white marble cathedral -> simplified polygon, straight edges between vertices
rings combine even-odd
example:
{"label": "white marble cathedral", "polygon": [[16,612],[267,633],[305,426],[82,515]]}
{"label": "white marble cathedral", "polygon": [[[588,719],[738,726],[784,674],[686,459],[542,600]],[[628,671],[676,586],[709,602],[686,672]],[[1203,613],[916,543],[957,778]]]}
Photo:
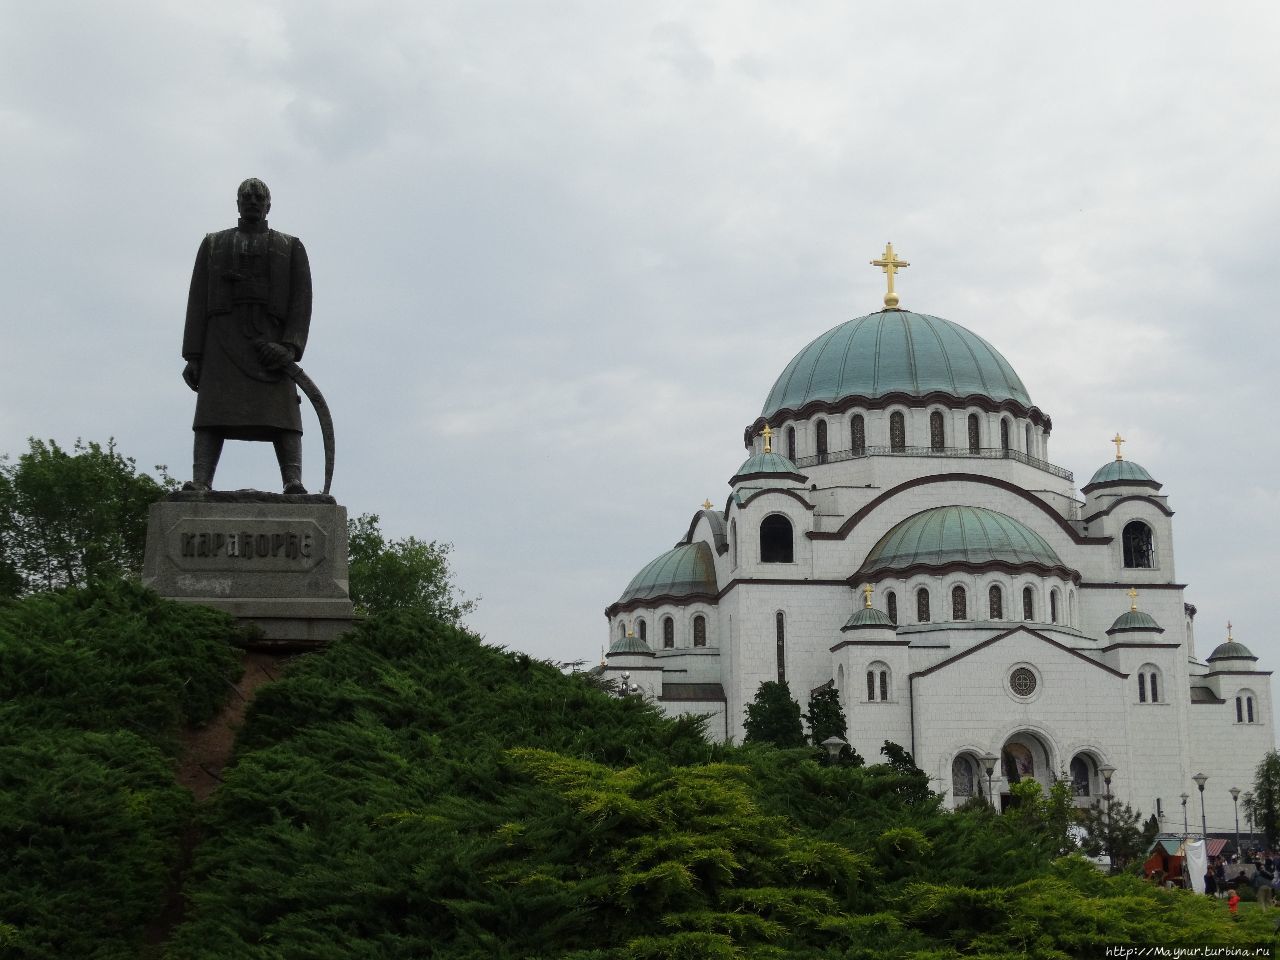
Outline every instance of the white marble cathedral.
{"label": "white marble cathedral", "polygon": [[1049,462],[1050,416],[1035,406],[1018,374],[992,345],[955,322],[899,308],[892,280],[900,262],[889,246],[877,265],[890,277],[885,309],[839,324],[805,346],[784,368],[743,438],[750,455],[734,474],[723,510],[704,503],[675,547],[644,566],[606,612],[611,637],[603,671],[651,697],[669,712],[709,714],[712,736],[742,740],[744,711],[762,681],[784,679],[803,708],[812,690],[832,683],[840,693],[853,747],[874,763],[886,738],[905,746],[953,804],[990,789],[997,804],[1015,778],[1069,775],[1082,802],[1104,793],[1103,773],[1113,767],[1112,794],[1148,814],[1158,812],[1166,831],[1200,830],[1200,796],[1192,777],[1203,772],[1209,832],[1232,832],[1232,786],[1251,789],[1255,765],[1274,744],[1269,673],[1229,632],[1202,660],[1192,631],[1195,612],[1175,574],[1171,509],[1161,484],[1120,450],[1077,493],[1071,473]]}

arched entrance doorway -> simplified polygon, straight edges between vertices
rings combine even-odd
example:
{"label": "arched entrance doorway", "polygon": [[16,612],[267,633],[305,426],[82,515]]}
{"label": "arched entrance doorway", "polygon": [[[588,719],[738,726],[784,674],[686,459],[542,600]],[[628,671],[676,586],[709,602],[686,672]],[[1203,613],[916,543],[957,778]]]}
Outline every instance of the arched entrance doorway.
{"label": "arched entrance doorway", "polygon": [[1027,780],[1037,780],[1046,791],[1054,779],[1054,757],[1050,747],[1039,735],[1026,731],[1020,731],[1007,738],[1000,752],[1000,771],[1004,779],[999,804],[1002,811],[1008,808],[1012,800],[1011,785]]}

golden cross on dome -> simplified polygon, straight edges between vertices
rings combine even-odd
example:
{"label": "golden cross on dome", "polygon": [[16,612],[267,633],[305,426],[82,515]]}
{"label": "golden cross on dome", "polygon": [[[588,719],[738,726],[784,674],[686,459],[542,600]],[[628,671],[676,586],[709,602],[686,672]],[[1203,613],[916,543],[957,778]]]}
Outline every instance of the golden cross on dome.
{"label": "golden cross on dome", "polygon": [[1131,586],[1130,590],[1127,593],[1131,601],[1131,612],[1136,612],[1137,610],[1136,601],[1138,594],[1135,588]]}
{"label": "golden cross on dome", "polygon": [[865,584],[863,590],[865,597],[865,607],[869,609],[872,608],[872,599],[873,589],[870,584]]}
{"label": "golden cross on dome", "polygon": [[1232,623],[1228,620],[1227,629],[1228,634],[1227,639],[1228,642],[1232,642]]}
{"label": "golden cross on dome", "polygon": [[633,630],[633,624],[629,624],[627,630],[627,638],[635,638],[634,628]]}
{"label": "golden cross on dome", "polygon": [[910,266],[909,262],[899,259],[894,252],[891,242],[887,242],[885,250],[881,258],[871,261],[871,265],[881,267],[888,278],[888,288],[884,298],[884,302],[887,309],[898,309],[899,298],[894,287],[894,278],[897,270],[906,267]]}
{"label": "golden cross on dome", "polygon": [[773,432],[767,422],[762,432],[764,443],[763,453],[771,453],[771,439]]}
{"label": "golden cross on dome", "polygon": [[1127,441],[1117,432],[1115,436],[1111,441],[1116,445],[1116,460],[1121,461],[1124,459],[1121,451],[1121,445]]}
{"label": "golden cross on dome", "polygon": [[702,504],[703,510],[709,510],[713,508],[713,503],[708,499]]}

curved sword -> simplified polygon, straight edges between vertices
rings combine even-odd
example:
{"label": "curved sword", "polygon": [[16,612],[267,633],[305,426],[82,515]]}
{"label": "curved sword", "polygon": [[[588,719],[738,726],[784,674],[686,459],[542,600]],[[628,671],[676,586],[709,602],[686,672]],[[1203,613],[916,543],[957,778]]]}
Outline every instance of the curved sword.
{"label": "curved sword", "polygon": [[325,456],[325,469],[323,494],[329,495],[334,466],[335,452],[335,441],[332,417],[327,403],[318,387],[296,362],[288,361],[278,367],[291,378],[312,403],[321,427]]}

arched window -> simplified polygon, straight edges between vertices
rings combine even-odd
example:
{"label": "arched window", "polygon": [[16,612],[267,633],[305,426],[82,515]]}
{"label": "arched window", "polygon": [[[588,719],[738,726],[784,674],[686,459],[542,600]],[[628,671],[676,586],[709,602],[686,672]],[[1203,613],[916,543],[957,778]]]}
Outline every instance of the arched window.
{"label": "arched window", "polygon": [[1152,532],[1149,526],[1141,520],[1132,520],[1124,527],[1122,536],[1123,546],[1123,559],[1125,568],[1154,568],[1153,543]]}
{"label": "arched window", "polygon": [[999,585],[992,585],[989,589],[989,618],[992,620],[1003,620],[1003,599],[1002,590]]}
{"label": "arched window", "polygon": [[778,611],[775,616],[776,638],[777,679],[779,683],[784,683],[786,679],[785,666],[785,623],[783,611]]}
{"label": "arched window", "polygon": [[626,629],[626,624],[619,622],[619,638],[624,640],[627,634]]}
{"label": "arched window", "polygon": [[786,431],[787,457],[794,462],[796,458],[796,433],[794,427],[789,426]]}
{"label": "arched window", "polygon": [[1050,623],[1058,624],[1059,602],[1059,591],[1056,589],[1050,591]]}
{"label": "arched window", "polygon": [[1034,592],[1031,586],[1025,586],[1022,594],[1023,606],[1023,621],[1034,621]]}
{"label": "arched window", "polygon": [[693,643],[694,647],[706,647],[706,620],[704,616],[699,614],[693,618]]}
{"label": "arched window", "polygon": [[903,413],[898,410],[890,414],[890,444],[891,452],[903,452],[906,446],[905,419]]}
{"label": "arched window", "polygon": [[1029,423],[1025,425],[1025,451],[1029,456],[1033,455],[1033,437],[1031,425]]}
{"label": "arched window", "polygon": [[942,413],[938,411],[933,411],[930,415],[930,443],[932,451],[943,451],[946,445],[945,441],[944,418]]}
{"label": "arched window", "polygon": [[674,623],[672,618],[668,616],[663,618],[662,624],[663,638],[663,648],[674,648]]}
{"label": "arched window", "polygon": [[962,754],[956,756],[953,760],[952,768],[953,786],[953,795],[957,797],[971,797],[975,795],[975,767],[967,755]]}
{"label": "arched window", "polygon": [[889,697],[890,675],[888,665],[877,661],[869,665],[867,672],[867,701],[888,701]]}
{"label": "arched window", "polygon": [[1068,624],[1072,626],[1077,626],[1076,595],[1074,589],[1069,592],[1068,611]]}
{"label": "arched window", "polygon": [[856,414],[852,417],[851,424],[851,445],[852,451],[855,456],[860,456],[865,454],[866,444],[864,417],[860,414]]}
{"label": "arched window", "polygon": [[1237,723],[1249,723],[1251,724],[1255,722],[1254,702],[1254,697],[1251,690],[1246,689],[1239,692],[1236,698],[1236,711]]}
{"label": "arched window", "polygon": [[956,621],[968,620],[967,611],[967,595],[963,586],[957,585],[951,590],[952,610],[952,619]]}
{"label": "arched window", "polygon": [[738,565],[738,540],[736,524],[736,519],[731,521],[730,530],[730,537],[732,564],[735,569]]}
{"label": "arched window", "polygon": [[898,624],[898,614],[896,593],[889,590],[886,594],[886,611],[888,616],[892,623]]}
{"label": "arched window", "polygon": [[760,546],[762,563],[792,563],[794,558],[792,526],[788,518],[780,514],[774,514],[765,518],[760,524]]}
{"label": "arched window", "polygon": [[968,435],[968,445],[970,453],[978,453],[980,449],[979,424],[979,417],[975,414],[970,414],[967,419]]}
{"label": "arched window", "polygon": [[827,424],[825,420],[819,419],[816,424],[816,442],[818,459],[821,464],[827,462],[828,445],[827,440]]}
{"label": "arched window", "polygon": [[1006,418],[1002,418],[1000,422],[1000,435],[1001,449],[1006,452],[1010,450],[1010,421]]}
{"label": "arched window", "polygon": [[1156,703],[1160,702],[1160,680],[1158,667],[1151,663],[1146,663],[1139,668],[1138,677],[1139,703],[1147,702]]}
{"label": "arched window", "polygon": [[916,596],[917,606],[917,622],[924,623],[930,622],[930,599],[928,589],[922,587],[917,590]]}
{"label": "arched window", "polygon": [[1160,702],[1158,674],[1154,669],[1149,675],[1150,679],[1150,693],[1152,702]]}
{"label": "arched window", "polygon": [[1141,672],[1138,675],[1138,683],[1139,703],[1147,703],[1146,682],[1146,674]]}
{"label": "arched window", "polygon": [[1074,796],[1089,796],[1091,792],[1091,779],[1089,765],[1086,759],[1081,755],[1077,755],[1071,760],[1070,771]]}
{"label": "arched window", "polygon": [[637,634],[640,640],[647,642],[647,627],[646,622],[642,619],[637,620]]}

